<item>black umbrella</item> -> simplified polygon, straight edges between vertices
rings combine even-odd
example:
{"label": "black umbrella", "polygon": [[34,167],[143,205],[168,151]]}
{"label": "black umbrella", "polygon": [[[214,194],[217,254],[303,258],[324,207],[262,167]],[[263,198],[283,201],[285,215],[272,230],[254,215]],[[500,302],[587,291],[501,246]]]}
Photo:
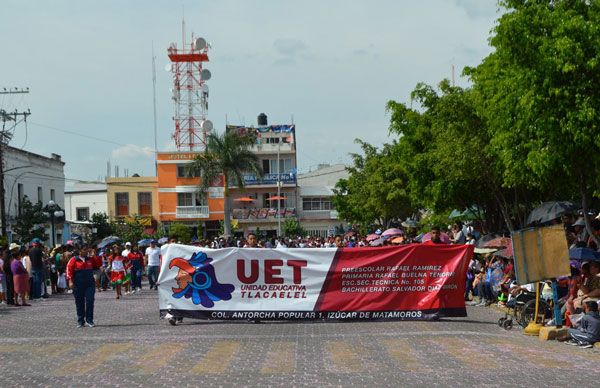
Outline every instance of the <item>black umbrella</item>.
{"label": "black umbrella", "polygon": [[546,202],[542,203],[539,207],[535,208],[529,215],[527,219],[527,225],[538,223],[545,223],[553,220],[560,217],[564,214],[572,212],[577,210],[577,205],[569,201],[562,201],[560,202]]}

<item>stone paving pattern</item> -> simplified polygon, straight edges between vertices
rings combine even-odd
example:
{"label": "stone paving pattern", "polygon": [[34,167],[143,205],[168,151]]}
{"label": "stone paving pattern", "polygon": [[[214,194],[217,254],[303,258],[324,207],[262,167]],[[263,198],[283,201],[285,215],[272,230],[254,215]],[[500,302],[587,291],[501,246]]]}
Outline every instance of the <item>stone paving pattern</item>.
{"label": "stone paving pattern", "polygon": [[188,319],[181,325],[174,327],[159,318],[156,291],[146,291],[116,301],[112,292],[96,293],[96,328],[76,329],[74,301],[72,295],[60,295],[45,301],[32,302],[33,306],[16,308],[0,305],[0,387],[65,386],[267,386],[366,386],[456,386],[543,386],[550,385],[588,387],[597,386],[600,363],[600,349],[581,349],[552,341],[544,342],[521,334],[518,326],[507,332],[495,324],[501,313],[489,308],[468,308],[469,317],[431,322],[285,322],[263,323],[200,321]]}

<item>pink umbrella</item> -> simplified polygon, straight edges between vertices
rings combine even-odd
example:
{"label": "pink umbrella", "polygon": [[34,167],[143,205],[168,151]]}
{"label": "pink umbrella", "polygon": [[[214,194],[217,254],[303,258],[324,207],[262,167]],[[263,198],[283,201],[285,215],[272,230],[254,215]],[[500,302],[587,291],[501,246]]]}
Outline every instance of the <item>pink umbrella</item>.
{"label": "pink umbrella", "polygon": [[[450,239],[448,235],[446,233],[442,232],[441,231],[440,238],[441,242],[446,244],[450,243]],[[430,241],[432,237],[431,233],[427,233],[422,237],[421,242],[423,243],[427,241]]]}
{"label": "pink umbrella", "polygon": [[382,236],[394,236],[403,235],[403,231],[401,229],[395,228],[391,228],[386,230],[382,233]]}
{"label": "pink umbrella", "polygon": [[381,237],[378,238],[369,242],[369,245],[374,247],[378,246],[382,246],[385,239]]}
{"label": "pink umbrella", "polygon": [[380,236],[374,233],[372,234],[370,234],[366,236],[366,240],[369,242],[380,238]]}

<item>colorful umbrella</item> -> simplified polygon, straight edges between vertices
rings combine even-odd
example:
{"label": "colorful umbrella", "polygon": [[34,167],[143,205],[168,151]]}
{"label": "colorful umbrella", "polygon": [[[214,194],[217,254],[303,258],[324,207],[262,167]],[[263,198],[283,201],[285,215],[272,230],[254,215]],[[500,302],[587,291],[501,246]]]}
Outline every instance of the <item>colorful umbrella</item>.
{"label": "colorful umbrella", "polygon": [[168,242],[168,237],[163,237],[159,239],[158,242],[160,244],[164,244]]}
{"label": "colorful umbrella", "polygon": [[381,238],[378,238],[369,242],[369,245],[374,247],[378,246],[382,246],[384,242],[385,239],[380,237]]}
{"label": "colorful umbrella", "polygon": [[150,238],[146,238],[146,239],[139,240],[138,243],[139,246],[150,246],[150,243],[154,240]]}
{"label": "colorful umbrella", "polygon": [[[450,239],[448,235],[446,233],[442,232],[440,234],[440,239],[442,242],[447,244],[450,243]],[[432,236],[431,233],[426,233],[426,234],[422,236],[421,241],[423,243],[431,240]]]}
{"label": "colorful umbrella", "polygon": [[233,200],[235,201],[240,202],[254,202],[255,200],[255,199],[248,197],[243,197],[239,198]]}
{"label": "colorful umbrella", "polygon": [[370,234],[366,236],[366,240],[369,242],[380,238],[380,236],[376,234],[372,233],[374,234]]}
{"label": "colorful umbrella", "polygon": [[101,249],[116,243],[120,242],[122,240],[118,237],[114,236],[108,236],[110,237],[106,237],[96,246]]}
{"label": "colorful umbrella", "polygon": [[389,241],[393,244],[402,244],[404,241],[404,237],[402,236],[398,236],[393,238]]}
{"label": "colorful umbrella", "polygon": [[600,252],[597,252],[592,249],[588,248],[573,248],[569,250],[569,255],[570,259],[581,261],[596,261],[600,260]]}
{"label": "colorful umbrella", "polygon": [[496,256],[500,256],[506,258],[510,258],[514,256],[512,241],[513,240],[508,239],[508,243],[505,248],[498,251],[493,254]]}
{"label": "colorful umbrella", "polygon": [[395,228],[391,228],[386,230],[382,233],[382,236],[394,236],[403,235],[403,231],[401,229]]}
{"label": "colorful umbrella", "polygon": [[502,249],[506,248],[510,246],[512,251],[512,241],[510,238],[506,237],[498,237],[483,243],[482,247],[489,248],[502,248]]}

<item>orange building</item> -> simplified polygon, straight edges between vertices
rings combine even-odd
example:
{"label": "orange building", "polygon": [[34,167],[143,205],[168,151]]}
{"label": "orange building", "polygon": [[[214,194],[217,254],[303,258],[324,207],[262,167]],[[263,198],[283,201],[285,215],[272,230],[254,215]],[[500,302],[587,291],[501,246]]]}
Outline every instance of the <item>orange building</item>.
{"label": "orange building", "polygon": [[215,235],[219,228],[219,221],[224,219],[224,208],[223,185],[220,181],[217,186],[209,187],[208,192],[200,192],[199,187],[200,179],[196,177],[187,177],[186,168],[199,153],[186,151],[177,151],[173,152],[158,152],[157,157],[157,167],[159,219],[165,227],[174,222],[185,224],[193,228],[201,225],[206,233]]}

